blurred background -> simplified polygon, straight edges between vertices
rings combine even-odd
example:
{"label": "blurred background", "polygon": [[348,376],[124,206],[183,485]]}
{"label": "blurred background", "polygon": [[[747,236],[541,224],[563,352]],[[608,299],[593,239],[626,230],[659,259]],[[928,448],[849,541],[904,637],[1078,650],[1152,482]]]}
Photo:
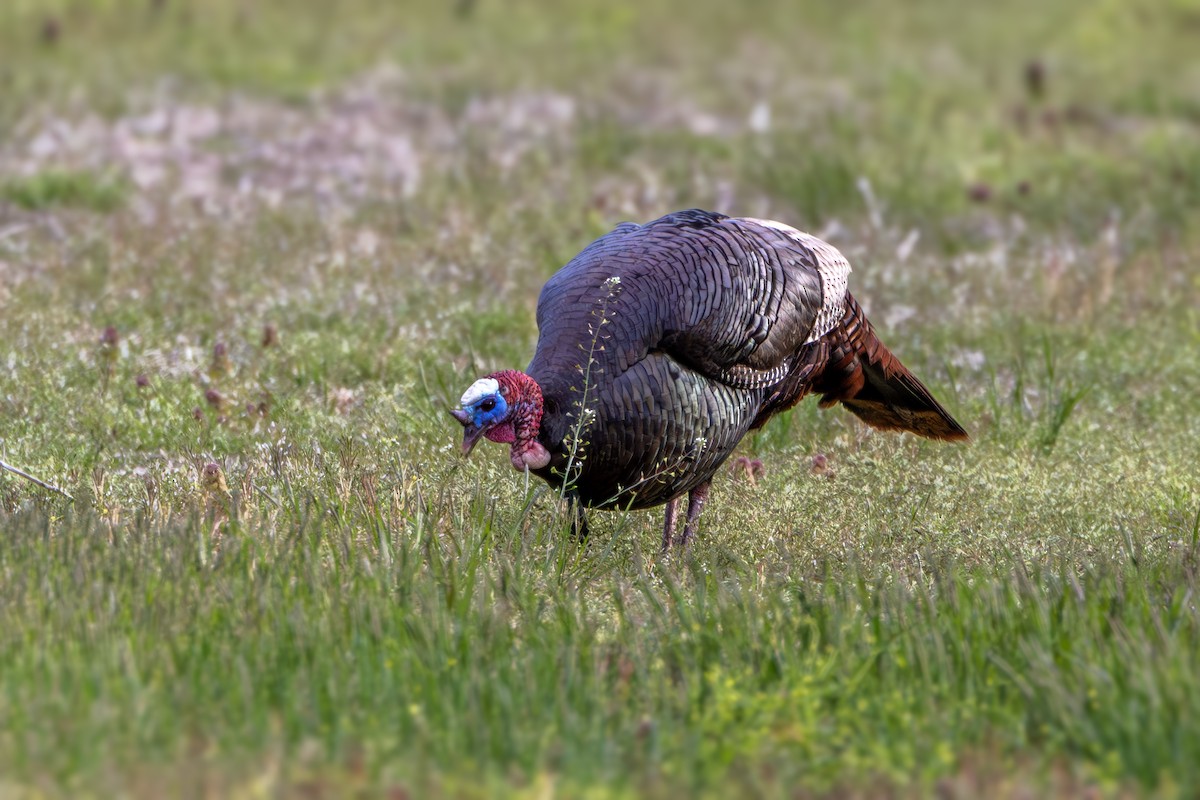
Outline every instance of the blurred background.
{"label": "blurred background", "polygon": [[[176,182],[175,193],[260,194],[269,201],[286,188],[287,203],[322,202],[327,194],[375,195],[416,205],[454,172],[461,178],[477,158],[529,175],[556,166],[563,209],[640,216],[680,204],[772,206],[810,228],[861,213],[868,204],[859,181],[867,181],[887,221],[918,225],[941,246],[969,247],[994,232],[986,220],[1018,216],[1034,228],[1094,232],[1137,192],[1141,207],[1123,210],[1181,227],[1196,200],[1194,123],[1197,105],[1197,7],[1190,2],[1017,2],[965,8],[935,0],[901,5],[884,2],[643,3],[434,2],[242,2],[12,0],[3,10],[0,119],[5,128],[4,174],[30,175],[43,168],[93,170],[142,192]],[[279,186],[287,167],[306,172]]]}
{"label": "blurred background", "polygon": [[[585,239],[622,219],[644,220],[688,205],[780,217],[804,229],[861,242],[895,228],[902,255],[1029,252],[1028,274],[1011,300],[1067,316],[1094,313],[1118,288],[1148,303],[1191,285],[1174,280],[1122,282],[1124,265],[1149,248],[1172,260],[1200,203],[1196,122],[1200,107],[1200,65],[1195,54],[1200,18],[1196,3],[1045,0],[961,7],[951,2],[672,3],[410,2],[289,2],[149,0],[11,0],[0,13],[0,165],[8,216],[54,206],[128,211],[132,219],[159,225],[190,203],[215,214],[301,209],[336,219],[369,215],[377,238],[390,241],[407,226],[438,227],[465,244],[465,230],[501,220],[547,263],[561,263]],[[488,260],[488,280],[512,279],[507,246]],[[970,287],[954,276],[959,299]]]}
{"label": "blurred background", "polygon": [[[1081,386],[1146,374],[1158,342],[1193,340],[1199,282],[1195,261],[1200,185],[1200,6],[1184,0],[1079,2],[1058,0],[963,6],[950,2],[589,2],[272,2],[248,0],[10,0],[0,13],[0,301],[29,313],[8,336],[92,345],[108,326],[127,333],[121,366],[135,374],[194,374],[216,344],[248,352],[264,324],[302,334],[305,390],[320,395],[422,386],[398,412],[431,422],[468,373],[525,364],[535,339],[533,310],[541,283],[591,239],[623,220],[645,221],[686,206],[778,219],[832,240],[856,266],[851,288],[912,368],[976,399],[984,425],[1002,425],[1015,401],[1012,433],[1055,423]],[[182,404],[207,388],[169,383]],[[786,420],[774,445],[793,440]],[[314,355],[326,344],[342,358]]]}

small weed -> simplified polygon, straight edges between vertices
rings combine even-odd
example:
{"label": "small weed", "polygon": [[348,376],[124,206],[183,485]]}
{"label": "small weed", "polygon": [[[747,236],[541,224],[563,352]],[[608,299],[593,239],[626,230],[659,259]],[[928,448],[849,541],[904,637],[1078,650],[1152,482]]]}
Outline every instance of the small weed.
{"label": "small weed", "polygon": [[43,171],[25,178],[7,180],[0,184],[0,197],[28,210],[40,211],[57,207],[78,208],[103,213],[111,212],[122,205],[128,190],[123,182],[112,177],[89,172]]}
{"label": "small weed", "polygon": [[1077,386],[1068,378],[1061,376],[1057,369],[1055,346],[1048,337],[1043,337],[1042,348],[1044,360],[1044,381],[1041,394],[1043,396],[1038,444],[1046,453],[1053,449],[1064,426],[1078,405],[1087,395],[1091,387],[1087,385]]}

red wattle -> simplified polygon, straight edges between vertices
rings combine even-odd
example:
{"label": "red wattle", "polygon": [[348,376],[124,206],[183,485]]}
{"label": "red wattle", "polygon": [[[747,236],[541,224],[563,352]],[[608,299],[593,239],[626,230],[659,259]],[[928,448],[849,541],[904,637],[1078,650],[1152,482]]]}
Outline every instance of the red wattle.
{"label": "red wattle", "polygon": [[500,443],[513,444],[516,440],[513,424],[510,421],[496,426],[486,431],[484,435],[486,439],[493,442]]}

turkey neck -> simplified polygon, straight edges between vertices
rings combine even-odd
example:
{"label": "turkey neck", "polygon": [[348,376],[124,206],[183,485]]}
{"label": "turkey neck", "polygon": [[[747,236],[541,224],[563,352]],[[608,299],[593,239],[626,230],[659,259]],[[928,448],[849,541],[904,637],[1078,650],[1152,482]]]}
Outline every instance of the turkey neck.
{"label": "turkey neck", "polygon": [[514,468],[521,471],[541,469],[549,463],[550,454],[538,440],[544,406],[541,388],[533,378],[521,371],[507,370],[490,375],[505,389],[505,396],[511,410],[506,424],[498,427],[494,432],[500,437],[492,440],[511,443],[510,459]]}

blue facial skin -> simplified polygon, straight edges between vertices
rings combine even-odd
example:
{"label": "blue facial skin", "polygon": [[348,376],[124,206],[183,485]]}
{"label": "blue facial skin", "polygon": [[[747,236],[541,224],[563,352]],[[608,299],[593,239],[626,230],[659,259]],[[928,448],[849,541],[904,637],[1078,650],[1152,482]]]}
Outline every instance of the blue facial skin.
{"label": "blue facial skin", "polygon": [[475,403],[465,408],[470,412],[473,425],[479,428],[483,428],[503,420],[509,411],[506,401],[500,393],[495,393],[484,397]]}

